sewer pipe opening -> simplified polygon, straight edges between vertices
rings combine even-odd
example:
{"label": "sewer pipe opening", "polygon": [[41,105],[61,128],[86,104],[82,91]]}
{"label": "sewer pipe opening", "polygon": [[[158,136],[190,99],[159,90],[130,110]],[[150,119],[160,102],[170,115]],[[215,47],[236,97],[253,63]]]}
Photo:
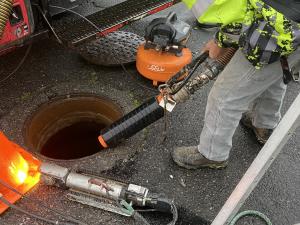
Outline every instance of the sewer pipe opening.
{"label": "sewer pipe opening", "polygon": [[25,134],[25,143],[30,150],[49,158],[57,160],[70,160],[77,159],[89,156],[99,152],[102,148],[98,141],[98,137],[101,130],[123,116],[121,108],[111,100],[105,97],[87,94],[75,94],[62,97],[58,97],[43,105],[27,120],[24,130]]}

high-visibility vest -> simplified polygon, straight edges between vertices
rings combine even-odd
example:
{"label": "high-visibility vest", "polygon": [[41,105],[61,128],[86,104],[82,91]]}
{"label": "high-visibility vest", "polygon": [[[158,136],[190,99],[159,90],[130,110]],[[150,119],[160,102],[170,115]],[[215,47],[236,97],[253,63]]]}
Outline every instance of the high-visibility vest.
{"label": "high-visibility vest", "polygon": [[299,0],[284,0],[286,1],[278,0],[263,0],[263,2],[264,2],[275,9],[283,14],[288,18],[298,23],[300,23],[300,7]]}
{"label": "high-visibility vest", "polygon": [[[216,38],[220,46],[228,47],[232,43],[241,47],[247,58],[252,64],[258,68],[265,64],[269,64],[279,60],[280,56],[287,56],[297,49],[300,45],[300,24],[289,20],[290,15],[285,16],[278,10],[265,3],[266,0],[182,0],[201,23],[218,23],[222,25],[221,30],[217,33]],[[238,42],[230,38],[226,33],[231,33],[223,29],[227,27],[234,28],[242,28],[239,33]]]}
{"label": "high-visibility vest", "polygon": [[245,18],[247,10],[247,0],[182,0],[186,5],[193,13],[200,23],[216,23],[226,25],[233,23],[242,23]]}

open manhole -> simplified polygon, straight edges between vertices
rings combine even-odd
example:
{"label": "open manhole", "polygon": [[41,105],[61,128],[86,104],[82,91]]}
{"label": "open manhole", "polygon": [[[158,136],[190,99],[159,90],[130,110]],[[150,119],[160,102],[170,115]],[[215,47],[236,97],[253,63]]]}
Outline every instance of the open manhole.
{"label": "open manhole", "polygon": [[108,98],[94,95],[83,94],[81,95],[76,94],[65,97],[59,97],[41,106],[27,121],[25,125],[25,143],[29,149],[49,158],[54,159],[67,160],[76,159],[92,155],[100,151],[101,150],[101,146],[97,140],[101,130],[122,116],[122,112],[121,108]]}

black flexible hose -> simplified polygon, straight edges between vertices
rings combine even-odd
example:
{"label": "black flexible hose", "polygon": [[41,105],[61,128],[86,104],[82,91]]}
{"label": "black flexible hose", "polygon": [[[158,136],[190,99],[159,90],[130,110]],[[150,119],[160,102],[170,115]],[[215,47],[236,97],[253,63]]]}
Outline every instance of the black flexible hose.
{"label": "black flexible hose", "polygon": [[155,194],[149,196],[149,201],[146,201],[146,206],[158,212],[168,213],[172,214],[172,221],[167,224],[168,225],[175,225],[178,219],[178,211],[176,206],[173,200],[168,199],[163,197],[160,197]]}
{"label": "black flexible hose", "polygon": [[186,77],[175,90],[171,93],[169,94],[174,95],[184,87],[195,72],[200,65],[208,58],[209,54],[208,52],[204,52],[194,60],[193,61],[193,62],[188,66],[192,68],[189,73]]}
{"label": "black flexible hose", "polygon": [[178,211],[176,206],[174,202],[168,199],[158,199],[159,202],[167,204],[170,206],[170,209],[173,217],[171,222],[166,225],[175,225],[178,219]]}
{"label": "black flexible hose", "polygon": [[[166,199],[162,199],[160,198],[155,202],[159,205],[169,205],[171,211],[167,212],[172,214],[172,221],[167,224],[168,225],[175,225],[178,219],[178,211],[176,206],[173,201]],[[133,216],[136,221],[137,221],[139,225],[150,225],[150,224],[139,212],[135,211]],[[165,212],[165,210],[156,209],[154,208],[155,211],[161,212],[161,211]]]}
{"label": "black flexible hose", "polygon": [[99,138],[98,138],[102,146],[106,148],[117,145],[120,141],[128,138],[132,136],[141,130],[158,120],[164,116],[164,109],[160,106],[155,97],[153,97],[141,105],[137,108],[127,114],[123,117],[116,121],[106,128],[101,131]]}

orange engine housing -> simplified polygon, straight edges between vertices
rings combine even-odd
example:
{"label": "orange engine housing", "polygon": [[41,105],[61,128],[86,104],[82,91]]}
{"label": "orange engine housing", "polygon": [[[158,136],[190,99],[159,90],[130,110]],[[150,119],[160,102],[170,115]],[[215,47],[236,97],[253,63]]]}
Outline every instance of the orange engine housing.
{"label": "orange engine housing", "polygon": [[[28,191],[39,182],[40,176],[39,169],[40,165],[40,161],[24,150],[19,146],[12,142],[8,140],[2,132],[0,132],[0,179],[12,188],[23,194],[24,194]],[[15,202],[22,197],[8,188],[4,185],[0,183],[0,192],[5,199],[11,203]],[[0,215],[9,207],[7,205],[0,201]]]}
{"label": "orange engine housing", "polygon": [[153,86],[157,86],[159,82],[164,83],[181,70],[181,69],[192,61],[192,52],[187,48],[183,48],[181,57],[174,54],[166,52],[160,52],[153,49],[145,49],[143,44],[138,48],[137,55],[136,64],[138,72],[143,76],[153,81]]}

